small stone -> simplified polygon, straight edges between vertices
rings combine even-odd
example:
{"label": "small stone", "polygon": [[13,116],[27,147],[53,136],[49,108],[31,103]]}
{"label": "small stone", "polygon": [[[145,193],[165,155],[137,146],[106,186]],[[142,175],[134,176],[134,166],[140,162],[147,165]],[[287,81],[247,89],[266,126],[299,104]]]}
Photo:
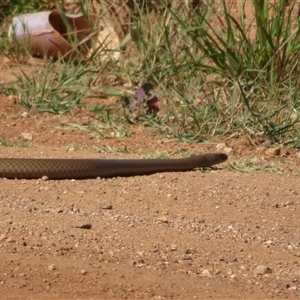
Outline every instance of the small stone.
{"label": "small stone", "polygon": [[31,133],[23,132],[22,134],[21,132],[21,137],[25,140],[27,140],[32,141],[33,139],[33,135]]}
{"label": "small stone", "polygon": [[48,266],[48,269],[52,271],[55,270],[56,270],[56,266],[53,264],[52,264]]}
{"label": "small stone", "polygon": [[202,271],[202,275],[205,276],[210,276],[210,271],[206,269]]}
{"label": "small stone", "polygon": [[184,260],[191,260],[191,256],[186,254],[184,254],[180,257]]}
{"label": "small stone", "polygon": [[255,276],[256,275],[263,275],[265,274],[272,273],[272,272],[271,268],[270,268],[266,266],[260,265],[256,267],[253,272]]}
{"label": "small stone", "polygon": [[166,216],[159,216],[159,218],[158,216],[156,220],[163,223],[168,223],[168,220]]}
{"label": "small stone", "polygon": [[264,244],[268,246],[272,245],[273,243],[273,241],[271,240],[269,240],[264,243]]}
{"label": "small stone", "polygon": [[131,260],[130,262],[130,266],[134,266],[138,263],[134,260]]}
{"label": "small stone", "polygon": [[291,191],[290,189],[290,193],[293,195],[298,195],[298,192],[296,190],[292,189]]}
{"label": "small stone", "polygon": [[0,237],[0,241],[2,241],[6,239],[7,238],[6,234],[1,234]]}
{"label": "small stone", "polygon": [[68,149],[69,152],[74,152],[76,150],[75,147],[71,147],[69,148]]}
{"label": "small stone", "polygon": [[83,220],[82,221],[78,221],[75,225],[76,228],[87,229],[91,229],[92,225],[90,222]]}
{"label": "small stone", "polygon": [[100,203],[99,202],[99,207],[102,209],[112,209],[112,204],[104,202]]}
{"label": "small stone", "polygon": [[290,200],[286,201],[283,205],[285,207],[291,205],[295,204],[294,203],[294,201]]}
{"label": "small stone", "polygon": [[41,180],[44,181],[50,180],[49,179],[49,177],[45,175],[43,176],[42,176]]}
{"label": "small stone", "polygon": [[229,147],[227,147],[225,143],[220,143],[216,145],[216,149],[219,151],[226,152],[224,153],[228,154],[232,153],[233,149]]}
{"label": "small stone", "polygon": [[81,271],[80,269],[80,272],[82,275],[86,275],[87,274],[87,270],[82,269]]}
{"label": "small stone", "polygon": [[172,252],[173,251],[176,251],[177,249],[177,245],[176,244],[172,244],[170,248]]}
{"label": "small stone", "polygon": [[18,103],[18,99],[17,96],[13,95],[9,95],[8,98],[8,99],[7,103],[11,105],[16,104]]}
{"label": "small stone", "polygon": [[279,148],[269,148],[265,150],[265,154],[269,156],[279,156],[281,152],[281,149]]}

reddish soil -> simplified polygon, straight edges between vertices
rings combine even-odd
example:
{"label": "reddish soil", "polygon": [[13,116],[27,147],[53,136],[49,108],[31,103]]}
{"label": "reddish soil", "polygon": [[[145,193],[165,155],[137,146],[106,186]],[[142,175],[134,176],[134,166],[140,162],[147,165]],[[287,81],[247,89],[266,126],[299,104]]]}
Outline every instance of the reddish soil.
{"label": "reddish soil", "polygon": [[[122,178],[83,180],[14,180],[0,179],[0,287],[1,299],[215,299],[300,299],[300,233],[299,218],[300,200],[299,157],[297,151],[281,150],[284,155],[275,157],[266,154],[264,147],[256,147],[240,141],[227,140],[226,145],[231,151],[227,162],[212,170],[159,174]],[[218,150],[218,144],[182,143],[156,136],[148,129],[138,125],[129,126],[130,137],[118,137],[112,129],[110,138],[95,137],[94,132],[84,130],[88,122],[98,123],[87,109],[72,111],[63,117],[44,113],[27,117],[23,115],[25,108],[19,106],[13,98],[0,96],[0,139],[13,147],[0,147],[0,157],[103,158],[139,158],[162,153],[175,158],[184,148],[189,153],[198,153]],[[1,57],[0,72],[0,82],[5,83],[13,78],[12,71],[19,67]],[[75,228],[79,220],[92,224],[90,229]],[[111,205],[111,209],[104,209],[99,206],[104,203]],[[229,170],[234,163],[239,170]],[[28,147],[19,147],[26,142]]]}
{"label": "reddish soil", "polygon": [[[232,150],[229,161],[214,170],[158,174],[124,178],[84,180],[14,180],[0,179],[0,269],[0,285],[1,299],[118,299],[122,298],[185,299],[210,298],[299,298],[300,294],[300,232],[298,211],[300,206],[299,173],[299,159],[295,151],[284,157],[271,158],[265,154],[264,149],[244,146],[231,140],[228,145]],[[154,153],[164,153],[171,157],[185,148],[192,154],[217,150],[217,144],[178,143],[155,136],[148,130],[140,126],[130,126],[131,136],[126,138],[112,137],[108,139],[95,138],[92,132],[70,128],[65,124],[77,124],[82,126],[90,114],[86,108],[62,117],[45,113],[27,117],[21,115],[26,110],[7,97],[0,97],[0,138],[13,145],[23,144],[25,132],[32,136],[29,147],[0,147],[0,157],[105,157],[144,157]],[[258,169],[273,170],[274,174],[253,169],[249,174],[223,168],[238,161],[252,161]],[[87,221],[92,225],[92,229],[82,229],[74,227],[78,221]],[[104,202],[112,205],[112,209],[101,209],[99,205]]]}

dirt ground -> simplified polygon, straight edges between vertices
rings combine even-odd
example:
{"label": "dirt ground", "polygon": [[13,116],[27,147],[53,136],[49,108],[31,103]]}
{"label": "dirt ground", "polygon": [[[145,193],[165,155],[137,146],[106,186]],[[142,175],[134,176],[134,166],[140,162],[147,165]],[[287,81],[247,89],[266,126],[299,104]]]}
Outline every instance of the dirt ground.
{"label": "dirt ground", "polygon": [[[227,146],[232,150],[228,161],[214,170],[156,174],[152,175],[122,178],[84,180],[14,180],[0,179],[0,287],[1,299],[189,299],[218,298],[243,299],[300,298],[300,241],[299,210],[300,206],[299,171],[300,159],[296,151],[285,152],[283,157],[269,157],[262,147],[255,147],[233,141],[226,141]],[[153,135],[151,131],[139,125],[130,127],[132,135],[125,138],[113,137],[106,139],[95,138],[92,133],[65,124],[77,124],[83,127],[90,113],[85,109],[61,117],[45,113],[29,117],[24,116],[25,109],[14,103],[14,99],[0,96],[0,137],[8,143],[21,145],[29,139],[30,147],[0,147],[0,157],[36,157],[127,158],[142,157],[148,153],[164,153],[171,157],[184,149],[193,154],[217,150],[219,144],[181,143]],[[242,172],[229,170],[226,165],[245,161],[253,161],[261,171]],[[82,221],[92,224],[91,229],[76,228],[77,223]]]}
{"label": "dirt ground", "polygon": [[[234,140],[218,141],[209,144],[193,143],[181,143],[155,135],[148,129],[136,124],[130,127],[131,137],[119,138],[112,130],[110,138],[103,139],[95,137],[93,133],[84,129],[90,121],[96,123],[87,109],[74,110],[62,117],[46,113],[29,116],[24,115],[25,109],[17,104],[14,98],[0,96],[0,139],[15,147],[0,147],[0,157],[103,158],[138,158],[157,153],[175,157],[179,152],[200,153],[219,150],[220,143],[225,143],[229,154],[229,160],[215,169],[177,173],[168,173],[122,178],[83,180],[14,180],[0,179],[0,299],[232,299],[300,299],[300,232],[299,219],[300,199],[299,156],[296,150],[282,149],[282,155],[272,156],[266,154],[264,146],[254,146],[249,143]],[[1,57],[0,72],[0,82],[10,81],[14,76],[9,72],[18,67]],[[91,224],[90,230],[76,227],[81,222]],[[241,171],[229,169],[234,163]]]}

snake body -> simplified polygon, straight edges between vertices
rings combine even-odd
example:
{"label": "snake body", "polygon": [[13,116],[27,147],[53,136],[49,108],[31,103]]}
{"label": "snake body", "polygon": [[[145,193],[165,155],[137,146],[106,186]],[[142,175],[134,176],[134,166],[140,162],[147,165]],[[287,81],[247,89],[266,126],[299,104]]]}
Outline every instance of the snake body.
{"label": "snake body", "polygon": [[123,176],[145,175],[160,172],[170,172],[187,171],[202,167],[209,167],[227,160],[227,155],[222,153],[206,153],[200,155],[192,156],[187,158],[171,159],[46,159],[0,158],[0,177],[11,179],[37,179],[46,176],[50,179],[76,179],[95,178],[99,177],[104,178]]}

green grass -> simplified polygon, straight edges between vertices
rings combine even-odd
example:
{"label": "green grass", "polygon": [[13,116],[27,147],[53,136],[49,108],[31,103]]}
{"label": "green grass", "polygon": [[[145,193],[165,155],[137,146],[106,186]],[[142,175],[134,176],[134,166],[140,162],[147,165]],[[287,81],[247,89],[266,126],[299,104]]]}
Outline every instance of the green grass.
{"label": "green grass", "polygon": [[[293,147],[300,147],[299,119],[300,113],[299,89],[300,83],[300,44],[299,19],[295,14],[296,0],[287,8],[284,0],[273,1],[261,0],[253,0],[257,25],[257,34],[250,39],[243,12],[245,2],[238,1],[242,11],[240,18],[234,18],[227,9],[226,1],[209,1],[209,5],[202,4],[196,9],[187,9],[183,1],[160,0],[155,2],[132,1],[130,30],[122,36],[119,61],[109,60],[105,66],[100,59],[103,53],[99,47],[89,59],[84,61],[68,60],[46,60],[43,67],[38,67],[30,74],[23,72],[17,75],[16,81],[1,87],[4,95],[14,94],[18,96],[22,105],[29,109],[34,105],[44,112],[63,114],[76,107],[85,105],[89,97],[119,97],[120,101],[112,107],[107,106],[91,108],[103,128],[114,128],[124,136],[130,135],[130,124],[141,123],[157,133],[183,141],[194,142],[210,140],[216,138],[233,136],[237,139],[246,136],[255,143],[261,143],[262,139],[275,144],[288,144]],[[161,112],[156,116],[129,111],[122,106],[122,96],[133,96],[136,89],[146,82],[155,83],[161,106]],[[13,2],[0,26],[0,51],[12,59],[17,60],[15,46],[9,44],[5,34],[8,24],[16,10]],[[210,20],[222,9],[223,27],[212,26]],[[111,5],[109,1],[101,1],[103,13],[112,6],[121,8],[124,3],[120,0]],[[37,1],[26,1],[22,11],[37,11]],[[80,6],[87,17],[89,13],[88,0],[81,0]],[[99,137],[108,137],[106,130]],[[45,4],[41,2],[40,9],[45,9]]]}
{"label": "green grass", "polygon": [[259,171],[262,171],[268,173],[276,173],[276,174],[280,173],[284,173],[286,172],[285,168],[282,168],[276,164],[272,163],[272,164],[264,162],[259,159],[255,158],[251,159],[239,160],[235,160],[231,163],[228,163],[225,168],[228,170],[233,171],[238,171],[244,173],[251,173]]}
{"label": "green grass", "polygon": [[11,142],[6,140],[2,138],[0,138],[0,146],[4,147],[8,147],[25,148],[30,147],[31,143],[30,141],[15,142]]}

